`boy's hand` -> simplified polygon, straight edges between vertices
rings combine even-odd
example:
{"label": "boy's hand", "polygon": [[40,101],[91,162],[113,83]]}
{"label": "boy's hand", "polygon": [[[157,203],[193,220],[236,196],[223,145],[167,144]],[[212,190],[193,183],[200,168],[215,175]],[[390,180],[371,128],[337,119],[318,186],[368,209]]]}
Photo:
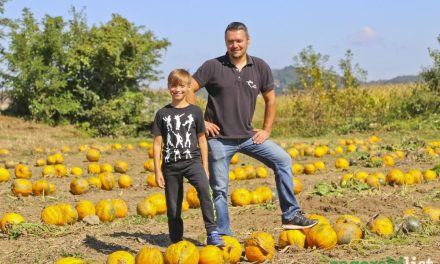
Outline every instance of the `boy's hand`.
{"label": "boy's hand", "polygon": [[155,178],[157,186],[161,188],[164,188],[165,186],[165,182],[162,174],[161,173],[157,173],[156,175],[155,173]]}

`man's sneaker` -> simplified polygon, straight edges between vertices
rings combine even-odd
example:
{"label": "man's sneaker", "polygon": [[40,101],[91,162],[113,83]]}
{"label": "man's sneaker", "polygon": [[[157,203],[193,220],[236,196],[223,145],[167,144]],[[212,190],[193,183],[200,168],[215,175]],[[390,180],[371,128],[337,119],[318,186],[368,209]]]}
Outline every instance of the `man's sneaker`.
{"label": "man's sneaker", "polygon": [[221,246],[225,246],[225,244],[221,237],[217,231],[213,231],[212,233],[208,235],[207,240],[207,245]]}
{"label": "man's sneaker", "polygon": [[282,228],[285,229],[303,229],[312,227],[317,224],[318,224],[319,221],[306,218],[303,214],[302,212],[297,212],[291,219],[282,221]]}

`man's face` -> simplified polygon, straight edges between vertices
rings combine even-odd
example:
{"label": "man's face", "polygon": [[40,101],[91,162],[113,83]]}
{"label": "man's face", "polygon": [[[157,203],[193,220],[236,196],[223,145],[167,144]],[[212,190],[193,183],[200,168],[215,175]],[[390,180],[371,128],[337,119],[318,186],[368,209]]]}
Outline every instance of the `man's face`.
{"label": "man's face", "polygon": [[235,30],[233,31],[227,31],[225,35],[225,40],[228,54],[234,59],[239,59],[246,55],[248,45],[250,40],[249,39],[245,31],[243,30]]}

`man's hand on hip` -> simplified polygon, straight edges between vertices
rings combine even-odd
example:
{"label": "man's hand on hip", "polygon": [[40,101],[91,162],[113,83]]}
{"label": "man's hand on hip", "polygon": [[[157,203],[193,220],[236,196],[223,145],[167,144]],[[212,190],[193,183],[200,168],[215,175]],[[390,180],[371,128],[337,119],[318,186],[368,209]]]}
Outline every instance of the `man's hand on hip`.
{"label": "man's hand on hip", "polygon": [[256,144],[261,144],[270,137],[270,133],[265,130],[261,129],[253,129],[254,134],[252,138],[253,142]]}
{"label": "man's hand on hip", "polygon": [[215,137],[220,134],[220,129],[216,124],[206,121],[205,122],[206,132],[206,136],[209,137],[209,136],[214,137]]}

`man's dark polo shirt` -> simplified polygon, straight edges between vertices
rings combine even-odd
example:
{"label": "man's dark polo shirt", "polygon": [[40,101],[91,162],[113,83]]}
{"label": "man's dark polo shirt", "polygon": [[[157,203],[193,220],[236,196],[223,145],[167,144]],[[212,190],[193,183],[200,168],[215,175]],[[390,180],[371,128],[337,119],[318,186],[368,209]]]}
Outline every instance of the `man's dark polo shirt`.
{"label": "man's dark polo shirt", "polygon": [[208,100],[205,112],[205,120],[214,123],[220,127],[220,138],[248,138],[252,136],[252,120],[255,109],[257,96],[260,92],[263,93],[274,89],[274,83],[272,73],[270,67],[262,59],[247,55],[247,63],[240,72],[230,61],[228,55],[226,55],[206,61],[196,72],[193,77],[201,87],[205,87],[208,93]]}

